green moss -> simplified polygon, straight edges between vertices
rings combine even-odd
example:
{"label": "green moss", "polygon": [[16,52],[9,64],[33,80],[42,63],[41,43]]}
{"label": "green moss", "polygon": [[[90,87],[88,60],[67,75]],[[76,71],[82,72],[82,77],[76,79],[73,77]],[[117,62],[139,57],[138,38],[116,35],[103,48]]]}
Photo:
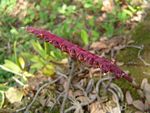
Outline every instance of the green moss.
{"label": "green moss", "polygon": [[136,44],[150,44],[150,29],[149,25],[150,27],[150,22],[149,21],[145,21],[143,22],[137,27],[133,33],[133,39],[135,40]]}
{"label": "green moss", "polygon": [[133,87],[129,82],[123,79],[121,79],[114,82],[121,88],[125,95],[126,91],[130,91],[131,94],[134,99],[138,99],[139,97],[139,96],[136,89],[134,88]]}
{"label": "green moss", "polygon": [[128,64],[130,62],[137,61],[137,59],[138,49],[134,48],[127,48],[121,51],[120,52],[117,56],[117,60],[125,63],[126,64]]}

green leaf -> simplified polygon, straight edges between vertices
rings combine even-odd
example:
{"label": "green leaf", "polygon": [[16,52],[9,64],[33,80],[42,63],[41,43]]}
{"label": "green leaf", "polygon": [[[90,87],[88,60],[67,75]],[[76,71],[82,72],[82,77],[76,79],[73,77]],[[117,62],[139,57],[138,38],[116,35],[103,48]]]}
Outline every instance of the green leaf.
{"label": "green leaf", "polygon": [[5,95],[4,97],[4,92],[2,91],[0,91],[0,107],[1,109],[4,103]]}
{"label": "green leaf", "polygon": [[112,36],[114,32],[114,28],[112,23],[105,23],[102,25],[105,30],[106,30],[106,34],[108,37],[112,37]]}
{"label": "green leaf", "polygon": [[55,72],[55,68],[54,65],[46,65],[43,69],[42,71],[44,75],[49,76],[53,76]]}
{"label": "green leaf", "polygon": [[2,13],[6,12],[4,13],[11,13],[9,12],[13,11],[13,9],[16,5],[17,1],[16,3],[16,0],[1,0],[0,3],[0,13],[2,10]]}
{"label": "green leaf", "polygon": [[21,57],[19,57],[18,61],[19,59],[19,63],[22,69],[26,68],[25,67],[25,62],[23,58]]}
{"label": "green leaf", "polygon": [[123,22],[125,22],[128,18],[129,16],[124,12],[122,11],[117,14],[119,20]]}
{"label": "green leaf", "polygon": [[33,55],[30,59],[33,63],[34,61],[34,63],[39,62],[40,58],[40,56]]}
{"label": "green leaf", "polygon": [[40,4],[42,4],[40,5],[44,7],[47,6],[52,2],[48,0],[41,0]]}
{"label": "green leaf", "polygon": [[85,30],[81,30],[81,38],[84,44],[87,45],[89,44],[89,40],[87,32]]}
{"label": "green leaf", "polygon": [[8,89],[8,87],[6,85],[0,84],[0,91],[7,91]]}
{"label": "green leaf", "polygon": [[131,5],[128,5],[128,7],[134,14],[136,12],[136,8],[135,10]]}
{"label": "green leaf", "polygon": [[25,77],[33,77],[34,75],[26,71],[22,73],[24,74],[22,75],[25,75]]}
{"label": "green leaf", "polygon": [[9,60],[5,60],[5,64],[3,66],[9,69],[18,73],[20,73],[22,71],[18,65],[13,62]]}
{"label": "green leaf", "polygon": [[24,94],[23,91],[21,91],[16,88],[10,87],[5,93],[6,96],[10,103],[21,102],[22,98]]}
{"label": "green leaf", "polygon": [[65,14],[66,12],[67,5],[66,4],[62,4],[64,5],[60,8],[58,8],[58,12],[62,14]]}
{"label": "green leaf", "polygon": [[86,8],[88,8],[92,7],[93,4],[89,3],[88,3],[84,4],[85,9]]}
{"label": "green leaf", "polygon": [[92,33],[92,38],[93,36],[92,41],[95,41],[99,39],[100,37],[99,36],[99,32],[98,32],[95,30],[93,30]]}
{"label": "green leaf", "polygon": [[[39,56],[35,56],[35,54],[30,60],[35,63],[40,63],[44,64],[48,62]],[[47,58],[47,60],[48,60],[48,59]]]}
{"label": "green leaf", "polygon": [[58,8],[58,12],[66,16],[68,16],[73,13],[75,12],[76,8],[76,6],[75,5],[71,5],[67,6],[66,4],[63,4],[63,6]]}
{"label": "green leaf", "polygon": [[48,57],[47,56],[46,52],[45,51],[42,47],[40,43],[39,42],[39,41],[34,42],[33,40],[32,44],[35,51],[39,53],[38,54],[44,58]]}
{"label": "green leaf", "polygon": [[122,11],[131,17],[133,16],[133,13],[129,10],[125,9]]}
{"label": "green leaf", "polygon": [[42,68],[44,65],[44,64],[40,62],[36,62],[38,63],[35,63],[31,65],[31,69],[37,69],[37,70]]}
{"label": "green leaf", "polygon": [[14,35],[18,35],[18,31],[14,28],[13,28],[9,31]]}

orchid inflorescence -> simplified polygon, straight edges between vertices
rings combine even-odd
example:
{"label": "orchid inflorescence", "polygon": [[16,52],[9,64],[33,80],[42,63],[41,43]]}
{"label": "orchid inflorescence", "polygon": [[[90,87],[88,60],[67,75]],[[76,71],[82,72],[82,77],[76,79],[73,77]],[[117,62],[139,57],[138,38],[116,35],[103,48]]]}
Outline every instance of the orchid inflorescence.
{"label": "orchid inflorescence", "polygon": [[126,73],[122,70],[115,64],[111,61],[105,58],[92,53],[82,48],[77,45],[70,42],[62,38],[55,35],[48,31],[42,29],[38,29],[33,27],[25,27],[26,31],[34,34],[41,39],[52,44],[53,45],[57,48],[64,52],[68,53],[71,57],[76,59],[89,65],[93,67],[94,68],[100,68],[103,73],[105,73],[110,72],[114,74],[117,79],[122,78],[122,77],[126,79],[128,81],[132,83],[133,81],[133,79]]}

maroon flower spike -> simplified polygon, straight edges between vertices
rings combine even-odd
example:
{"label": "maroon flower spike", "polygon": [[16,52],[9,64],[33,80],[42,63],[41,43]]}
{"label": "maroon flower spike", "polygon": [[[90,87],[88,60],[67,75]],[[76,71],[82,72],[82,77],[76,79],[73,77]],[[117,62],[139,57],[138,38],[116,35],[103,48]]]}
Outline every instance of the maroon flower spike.
{"label": "maroon flower spike", "polygon": [[26,31],[34,34],[38,37],[50,43],[61,50],[68,53],[71,57],[75,58],[82,62],[84,62],[89,65],[95,68],[99,68],[101,69],[103,73],[111,72],[111,73],[115,74],[116,78],[118,79],[122,77],[126,79],[127,81],[132,82],[133,80],[128,74],[123,71],[116,65],[112,63],[113,62],[103,57],[101,57],[89,52],[89,51],[83,49],[79,47],[79,46],[72,43],[64,39],[53,34],[52,33],[45,30],[39,29],[37,29],[33,27],[26,27]]}

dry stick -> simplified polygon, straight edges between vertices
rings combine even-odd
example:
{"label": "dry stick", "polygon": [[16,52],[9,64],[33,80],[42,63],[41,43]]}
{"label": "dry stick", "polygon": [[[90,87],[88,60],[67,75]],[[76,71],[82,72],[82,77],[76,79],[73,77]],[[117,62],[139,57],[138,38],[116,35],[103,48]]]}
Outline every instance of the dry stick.
{"label": "dry stick", "polygon": [[150,73],[146,72],[143,72],[143,74],[150,76]]}
{"label": "dry stick", "polygon": [[[87,102],[79,103],[79,104],[81,107],[86,106],[92,103],[96,100],[96,97],[91,99]],[[71,107],[65,110],[65,113],[69,112],[69,111],[77,109],[76,108],[76,106],[71,106]]]}
{"label": "dry stick", "polygon": [[143,51],[144,47],[144,45],[140,46],[133,45],[129,45],[125,47],[130,47],[139,49],[138,54],[138,58],[143,62],[145,66],[150,66],[150,63],[148,63],[142,58],[141,53]]}
{"label": "dry stick", "polygon": [[82,91],[85,97],[88,97],[88,95],[84,88],[83,89],[80,85],[76,84],[78,85],[75,85],[75,87]]}
{"label": "dry stick", "polygon": [[144,48],[144,46],[143,44],[138,53],[138,58],[143,62],[145,66],[150,66],[149,62],[148,64],[141,56],[141,53]]}
{"label": "dry stick", "polygon": [[76,74],[73,74],[75,66],[74,62],[71,61],[70,64],[71,62],[71,70],[69,70],[69,74],[68,81],[66,87],[64,96],[63,101],[61,106],[60,113],[64,113],[64,109],[66,100],[67,100],[68,92],[70,87],[71,81],[74,76],[72,76]]}
{"label": "dry stick", "polygon": [[[115,96],[115,98],[118,100],[116,102],[117,103],[117,107],[120,109],[119,111],[120,111],[119,113],[121,113],[121,106],[120,103],[119,103],[120,101],[119,101],[119,98],[117,94],[120,91],[117,89],[118,91],[116,91],[116,89],[113,88],[111,83],[110,83],[110,81],[112,81],[113,78],[110,77],[109,76],[98,81],[96,85],[96,94],[97,94],[97,98],[100,99],[100,97],[99,97],[100,87],[102,84],[106,90],[107,89],[107,91],[111,92],[113,94],[113,96]],[[107,85],[104,83],[104,81],[108,80],[109,82]],[[121,91],[121,90],[120,90]]]}
{"label": "dry stick", "polygon": [[32,101],[26,108],[25,112],[23,113],[30,113],[28,112],[32,105],[35,101],[38,95],[42,89],[51,84],[53,84],[62,78],[62,76],[61,76],[56,79],[52,81],[50,81],[47,83],[46,83],[39,88],[34,97]]}
{"label": "dry stick", "polygon": [[123,112],[122,111],[122,109],[120,108],[122,108],[119,102],[120,101],[114,89],[112,88],[113,89],[109,88],[108,90],[113,94],[114,98],[116,98],[117,102],[116,100],[117,108],[119,109],[119,113]]}
{"label": "dry stick", "polygon": [[15,113],[18,113],[26,109],[26,107],[22,107],[22,108],[16,110]]}
{"label": "dry stick", "polygon": [[96,84],[96,92],[98,100],[99,98],[99,93],[100,91],[99,92],[100,89],[99,87],[102,83],[105,87],[106,88],[105,84],[103,84],[103,81],[110,80],[110,79],[109,75],[108,77],[103,78],[99,80]]}

